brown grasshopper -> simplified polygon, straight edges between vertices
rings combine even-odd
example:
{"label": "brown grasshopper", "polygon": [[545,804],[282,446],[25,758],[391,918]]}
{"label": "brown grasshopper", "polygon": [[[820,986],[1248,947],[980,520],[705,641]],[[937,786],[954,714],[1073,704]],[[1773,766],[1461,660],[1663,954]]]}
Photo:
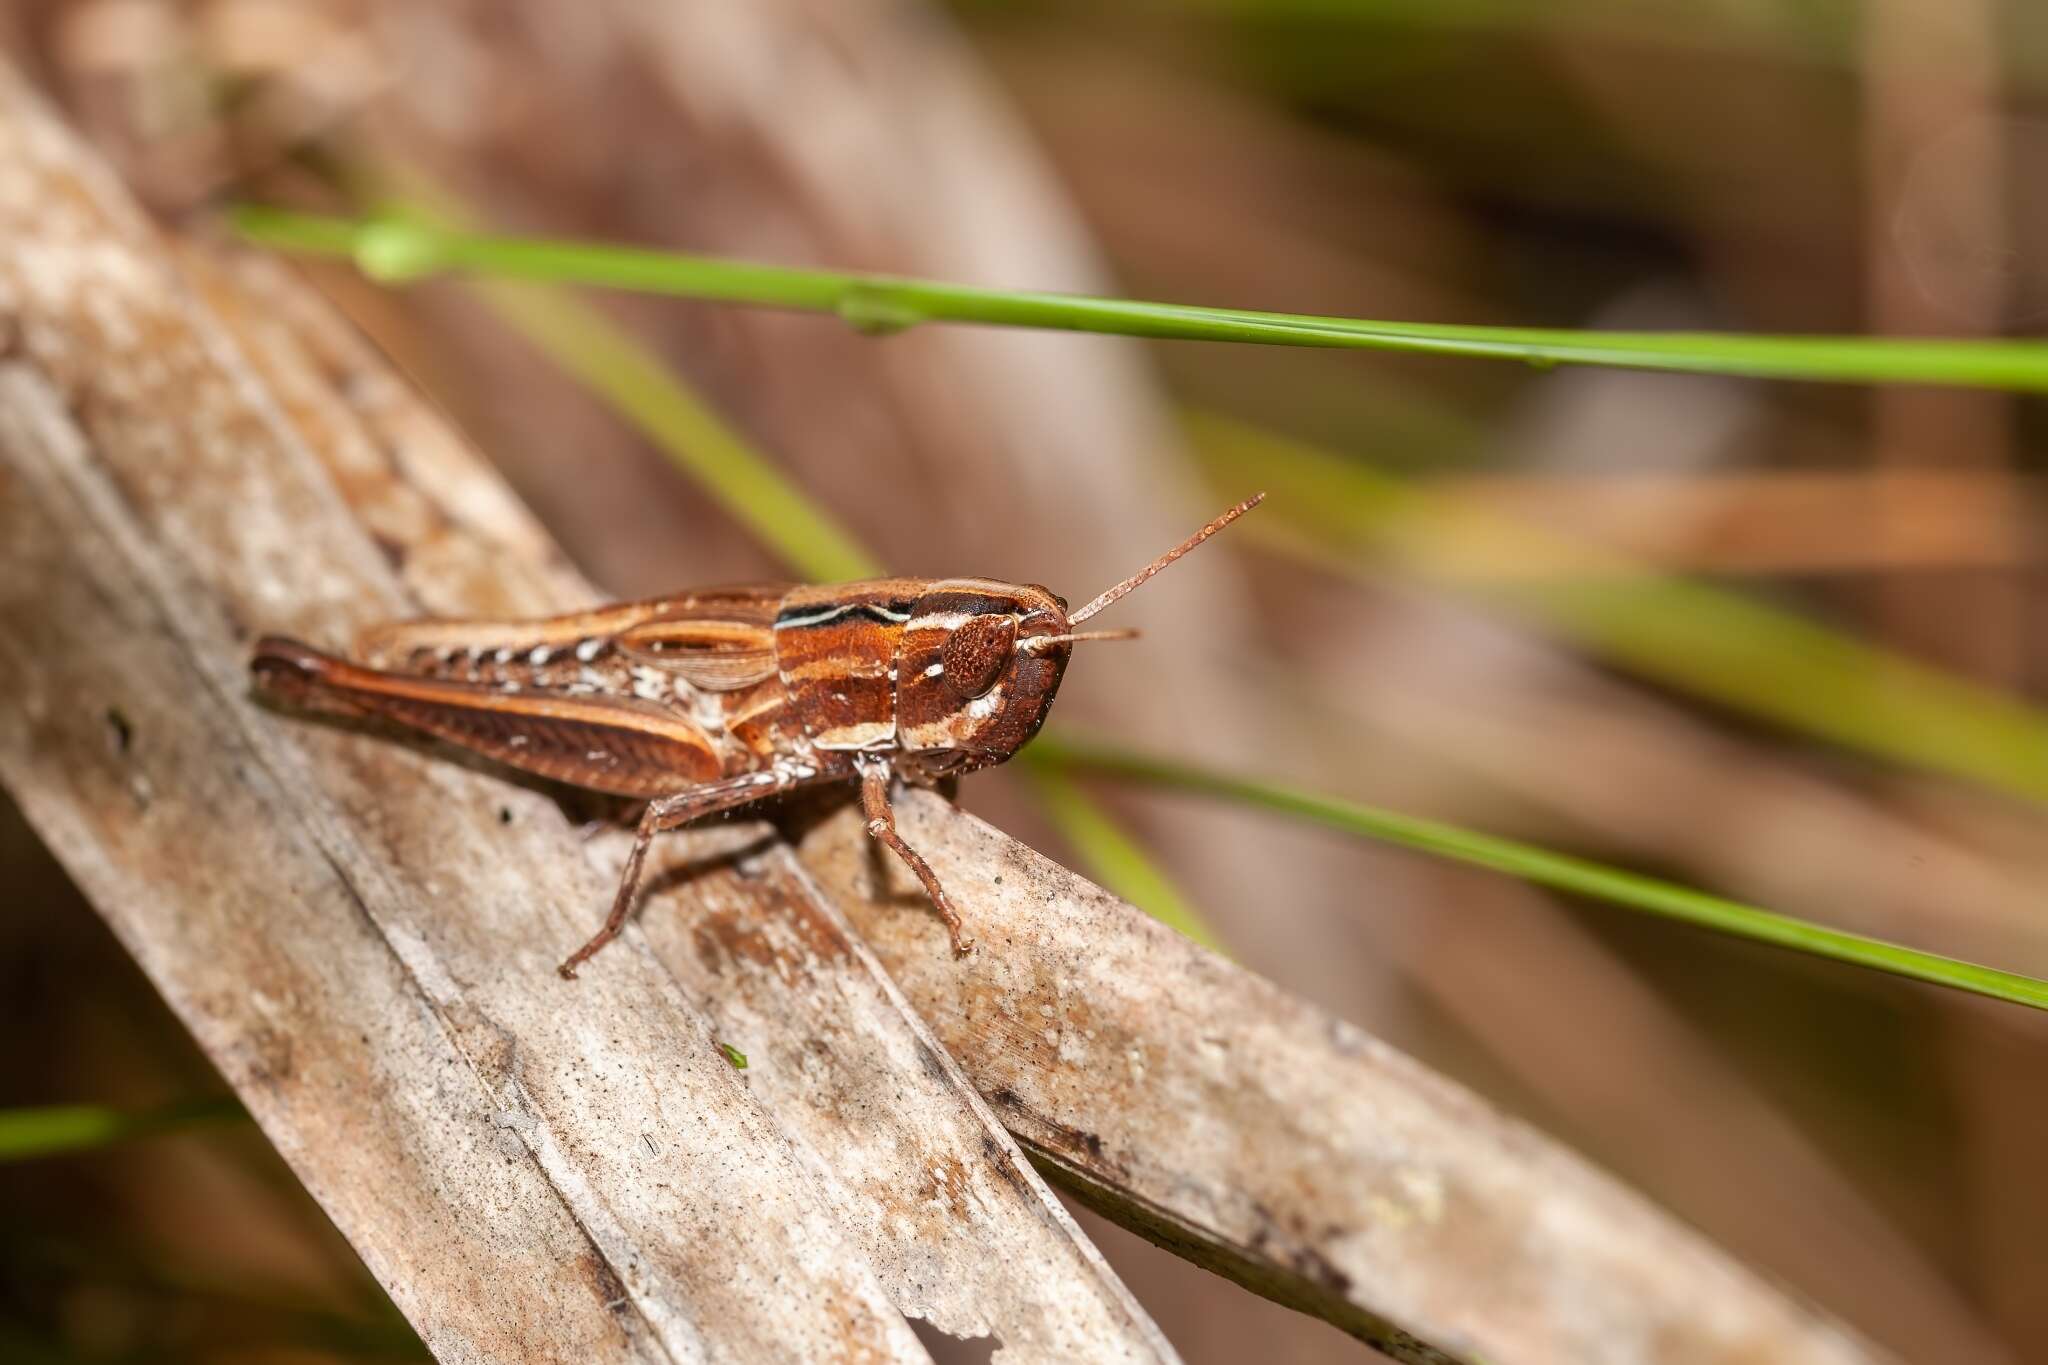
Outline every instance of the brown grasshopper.
{"label": "brown grasshopper", "polygon": [[858,781],[869,834],[893,850],[920,879],[958,954],[968,950],[961,920],[929,864],[897,834],[889,794],[893,778],[921,785],[1005,761],[1039,731],[1076,642],[1133,637],[1137,632],[1074,630],[1257,504],[1261,493],[1235,506],[1138,572],[1074,610],[1044,587],[977,579],[885,579],[830,586],[762,585],[709,589],[549,618],[521,620],[424,620],[372,626],[359,634],[351,661],[278,636],[259,640],[250,667],[259,690],[311,710],[396,722],[519,769],[566,783],[647,802],[611,910],[602,928],[558,968],[565,978],[621,932],[653,834],[817,783]]}

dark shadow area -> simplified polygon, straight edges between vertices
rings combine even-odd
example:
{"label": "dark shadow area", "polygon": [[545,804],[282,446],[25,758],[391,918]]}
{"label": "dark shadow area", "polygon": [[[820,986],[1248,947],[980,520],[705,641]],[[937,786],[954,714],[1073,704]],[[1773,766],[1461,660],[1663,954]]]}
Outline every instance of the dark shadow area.
{"label": "dark shadow area", "polygon": [[954,1337],[920,1318],[906,1315],[906,1321],[930,1355],[935,1365],[987,1365],[1003,1344],[994,1335],[971,1338]]}

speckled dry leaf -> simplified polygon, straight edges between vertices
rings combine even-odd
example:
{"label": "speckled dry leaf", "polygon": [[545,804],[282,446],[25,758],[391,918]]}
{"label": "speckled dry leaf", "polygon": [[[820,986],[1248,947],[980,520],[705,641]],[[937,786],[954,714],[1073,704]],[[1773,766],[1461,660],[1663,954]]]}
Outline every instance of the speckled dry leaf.
{"label": "speckled dry leaf", "polygon": [[804,857],[1007,1124],[1061,1181],[1111,1217],[1272,1297],[1328,1318],[1401,1358],[1579,1362],[1851,1362],[1873,1358],[1851,1334],[1779,1293],[1588,1164],[1379,1042],[1165,929],[1101,890],[928,794],[910,793],[900,815],[988,943],[964,983],[931,970],[930,935],[891,869],[866,854],[858,821],[829,821],[805,841]]}
{"label": "speckled dry leaf", "polygon": [[[437,1353],[456,1360],[921,1359],[925,1356],[795,1139],[756,1104],[673,979],[643,952],[622,952],[602,978],[571,988],[550,976],[550,957],[604,895],[600,873],[561,853],[536,797],[404,749],[259,713],[244,695],[242,643],[257,621],[322,635],[364,615],[408,610],[386,564],[280,407],[185,286],[122,193],[9,74],[0,74],[0,294],[15,343],[1,369],[0,684],[15,701],[0,718],[0,778]],[[517,807],[532,828],[499,828],[499,806]],[[108,744],[109,716],[120,716],[128,743]]]}

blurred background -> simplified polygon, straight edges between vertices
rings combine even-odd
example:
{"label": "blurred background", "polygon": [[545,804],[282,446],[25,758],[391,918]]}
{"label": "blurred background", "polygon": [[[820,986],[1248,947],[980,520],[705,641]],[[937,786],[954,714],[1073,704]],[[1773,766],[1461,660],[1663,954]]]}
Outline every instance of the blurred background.
{"label": "blurred background", "polygon": [[[2016,0],[1163,0],[1104,4],[474,0],[12,0],[0,37],[170,227],[207,234],[235,197],[346,211],[398,186],[458,202],[491,226],[1002,285],[1386,319],[1602,328],[2027,336],[2048,323],[2048,10]],[[2048,746],[2022,750],[2043,685],[2040,401],[1991,392],[1782,384],[1471,361],[931,328],[875,340],[828,319],[614,297],[596,300],[895,570],[998,575],[1088,596],[1255,487],[1273,496],[1243,527],[1116,610],[1148,639],[1076,663],[1056,721],[1144,748],[1505,834],[1951,955],[2048,975]],[[1743,1258],[1910,1360],[2048,1362],[2048,1034],[2039,1015],[1707,936],[1186,796],[1090,783],[1240,960],[1572,1144]],[[252,1127],[229,1125],[0,1171],[0,1357],[25,1360],[315,1361],[418,1356],[406,1327]],[[621,596],[788,572],[614,413],[576,388],[470,290],[438,283],[393,294],[326,267],[312,273],[500,465],[585,570]],[[10,806],[0,815],[0,1106],[80,1101],[140,1107],[219,1092],[220,1083]],[[1367,1348],[1083,1218],[1189,1360],[1366,1360]],[[1080,867],[1023,778],[1001,770],[966,783],[963,804]]]}

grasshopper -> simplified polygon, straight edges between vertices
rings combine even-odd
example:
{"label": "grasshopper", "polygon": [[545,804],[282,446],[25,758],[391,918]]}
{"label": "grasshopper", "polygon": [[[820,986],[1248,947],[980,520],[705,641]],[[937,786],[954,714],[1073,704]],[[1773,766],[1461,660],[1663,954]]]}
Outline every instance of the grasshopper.
{"label": "grasshopper", "polygon": [[820,783],[857,783],[869,832],[917,875],[959,955],[971,948],[961,919],[929,863],[898,834],[889,795],[894,780],[923,786],[1005,761],[1039,731],[1076,643],[1134,637],[1136,631],[1075,629],[1258,504],[1261,493],[1228,510],[1177,546],[1076,610],[1045,587],[976,578],[891,578],[828,586],[773,584],[704,589],[552,617],[521,620],[421,620],[374,625],[359,633],[349,659],[276,635],[258,641],[250,667],[258,691],[311,711],[391,721],[544,778],[645,802],[612,907],[601,929],[558,968],[566,979],[621,932],[654,834]]}

